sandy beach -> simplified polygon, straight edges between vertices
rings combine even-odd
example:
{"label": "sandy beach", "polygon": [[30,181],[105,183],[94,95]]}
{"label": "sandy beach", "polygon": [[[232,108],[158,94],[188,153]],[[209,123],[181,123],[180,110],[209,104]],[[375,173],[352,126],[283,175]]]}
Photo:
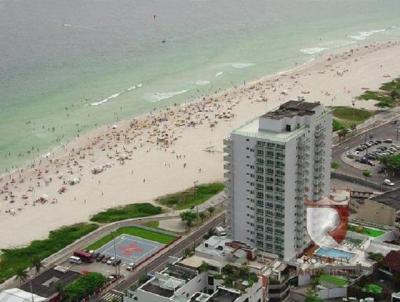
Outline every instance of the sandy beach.
{"label": "sandy beach", "polygon": [[[385,42],[358,46],[335,54],[326,54],[314,61],[277,75],[265,77],[257,81],[210,96],[194,102],[152,112],[140,117],[96,129],[76,139],[47,157],[38,158],[31,166],[0,177],[0,248],[7,248],[26,244],[33,240],[47,237],[48,232],[58,227],[88,220],[90,216],[106,208],[137,202],[150,201],[161,195],[185,189],[196,184],[223,180],[223,138],[227,137],[232,129],[288,100],[302,96],[308,101],[319,101],[327,106],[352,105],[352,101],[366,89],[377,89],[381,84],[399,76],[400,72],[400,42]],[[355,101],[355,107],[373,109],[374,101]]]}

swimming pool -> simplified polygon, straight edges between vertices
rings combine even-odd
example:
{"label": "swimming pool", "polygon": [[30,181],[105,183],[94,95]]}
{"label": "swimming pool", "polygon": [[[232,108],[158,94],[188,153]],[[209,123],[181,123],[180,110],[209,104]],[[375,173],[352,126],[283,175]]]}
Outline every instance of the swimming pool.
{"label": "swimming pool", "polygon": [[350,252],[348,252],[341,250],[333,248],[320,247],[316,252],[315,255],[322,257],[326,257],[342,260],[344,259],[349,260],[353,258],[355,254]]}

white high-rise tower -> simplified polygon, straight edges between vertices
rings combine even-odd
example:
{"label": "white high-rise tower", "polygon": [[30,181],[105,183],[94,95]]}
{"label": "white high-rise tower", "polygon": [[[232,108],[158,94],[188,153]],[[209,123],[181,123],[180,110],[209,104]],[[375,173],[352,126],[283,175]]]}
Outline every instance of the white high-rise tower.
{"label": "white high-rise tower", "polygon": [[226,206],[227,214],[228,232],[233,239],[246,243],[266,252],[276,254],[287,261],[303,251],[309,243],[309,239],[306,227],[306,208],[304,204],[305,199],[317,201],[330,193],[330,182],[332,116],[329,110],[319,103],[311,103],[303,101],[289,101],[278,108],[263,115],[249,122],[232,132],[230,138],[224,141],[227,199]]}

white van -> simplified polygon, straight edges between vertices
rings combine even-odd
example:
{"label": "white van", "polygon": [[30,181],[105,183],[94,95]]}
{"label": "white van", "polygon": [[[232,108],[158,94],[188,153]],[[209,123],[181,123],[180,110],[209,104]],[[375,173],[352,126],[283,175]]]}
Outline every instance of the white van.
{"label": "white van", "polygon": [[82,262],[82,261],[79,257],[75,256],[70,256],[69,261],[71,263],[77,264],[81,264]]}

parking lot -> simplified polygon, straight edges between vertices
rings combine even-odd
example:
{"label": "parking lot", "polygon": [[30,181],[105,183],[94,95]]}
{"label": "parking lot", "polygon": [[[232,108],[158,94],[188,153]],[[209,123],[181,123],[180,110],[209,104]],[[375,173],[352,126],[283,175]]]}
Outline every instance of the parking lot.
{"label": "parking lot", "polygon": [[387,156],[400,153],[400,142],[389,139],[377,139],[375,140],[370,140],[364,143],[358,145],[352,149],[346,152],[347,163],[358,169],[363,171],[367,170],[374,174],[379,174],[383,177],[385,177],[382,182],[383,185],[392,186],[394,185],[393,181],[386,176],[386,171],[380,163],[380,159]]}
{"label": "parking lot", "polygon": [[125,234],[122,234],[104,245],[95,251],[90,251],[91,256],[88,262],[83,261],[80,264],[72,263],[69,259],[62,264],[64,266],[70,267],[71,270],[82,273],[88,271],[93,271],[101,273],[107,276],[117,274],[128,275],[137,264],[154,254],[164,247],[165,245],[160,243],[134,236]]}
{"label": "parking lot", "polygon": [[382,186],[385,180],[389,178],[390,182],[394,183],[394,187],[400,186],[400,180],[392,176],[388,177],[379,162],[379,159],[390,154],[400,153],[400,123],[394,123],[392,122],[373,129],[365,133],[352,137],[341,144],[334,146],[332,154],[332,160],[339,164],[336,172],[347,175],[353,176],[364,179],[363,171],[367,170],[371,172],[371,176],[366,178],[371,182],[384,188],[389,189],[390,186]]}
{"label": "parking lot", "polygon": [[369,166],[375,166],[381,158],[386,156],[395,154],[400,152],[400,142],[395,142],[391,139],[386,139],[382,140],[379,139],[375,140],[370,140],[365,143],[359,145],[354,148],[346,153],[347,157],[353,159],[357,162]]}

